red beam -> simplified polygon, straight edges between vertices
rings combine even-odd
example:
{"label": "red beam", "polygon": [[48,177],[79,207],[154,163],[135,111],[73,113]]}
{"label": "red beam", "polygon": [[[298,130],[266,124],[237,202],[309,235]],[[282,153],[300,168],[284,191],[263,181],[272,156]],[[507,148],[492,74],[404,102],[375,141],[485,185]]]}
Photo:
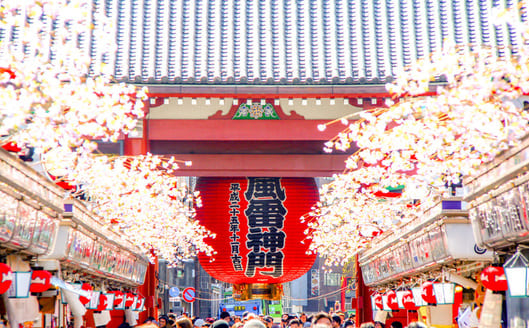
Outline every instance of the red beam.
{"label": "red beam", "polygon": [[162,119],[156,120],[152,119],[148,121],[149,140],[216,140],[220,141],[227,140],[254,140],[258,141],[275,140],[320,140],[325,141],[331,139],[341,131],[346,128],[343,124],[339,123],[328,126],[326,130],[322,132],[318,130],[318,125],[329,122],[329,120],[176,120]]}
{"label": "red beam", "polygon": [[345,161],[349,155],[259,155],[199,154],[175,154],[174,157],[181,160],[192,161],[193,165],[189,167],[182,166],[175,175],[184,176],[255,176],[303,177],[329,177],[336,173],[342,173],[345,168]]}

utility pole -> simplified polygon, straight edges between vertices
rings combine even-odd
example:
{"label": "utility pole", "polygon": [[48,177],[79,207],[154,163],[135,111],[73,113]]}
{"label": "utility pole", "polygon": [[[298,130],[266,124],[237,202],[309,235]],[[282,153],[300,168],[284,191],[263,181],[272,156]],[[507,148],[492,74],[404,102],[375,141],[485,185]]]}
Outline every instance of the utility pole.
{"label": "utility pole", "polygon": [[192,303],[193,311],[192,315],[199,317],[200,315],[200,299],[202,296],[200,290],[200,276],[201,269],[199,261],[197,257],[196,256],[194,260],[195,262],[195,274],[194,281],[196,298],[193,304]]}

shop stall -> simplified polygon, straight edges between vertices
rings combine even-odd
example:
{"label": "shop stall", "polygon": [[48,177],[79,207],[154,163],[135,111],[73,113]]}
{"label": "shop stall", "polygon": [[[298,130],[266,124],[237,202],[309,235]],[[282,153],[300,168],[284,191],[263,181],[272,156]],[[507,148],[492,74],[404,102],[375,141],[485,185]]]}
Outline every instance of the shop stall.
{"label": "shop stall", "polygon": [[[465,185],[467,189],[466,199],[469,203],[469,216],[471,220],[475,237],[480,246],[495,252],[495,265],[500,271],[500,278],[508,283],[504,288],[490,290],[490,301],[486,302],[492,304],[490,313],[486,316],[492,325],[506,319],[508,327],[518,327],[520,323],[529,321],[529,296],[527,292],[527,277],[529,249],[529,221],[528,217],[529,191],[529,138],[525,138],[518,146],[508,150],[497,156],[493,162],[483,166],[478,174],[465,180]],[[484,311],[488,311],[485,303]]]}
{"label": "shop stall", "polygon": [[[477,286],[473,277],[492,261],[492,252],[477,245],[472,234],[472,227],[467,214],[466,205],[459,196],[439,200],[431,208],[424,212],[422,217],[403,226],[395,231],[384,233],[373,242],[371,247],[359,254],[359,262],[365,284],[372,290],[372,301],[373,309],[378,312],[392,312],[392,320],[398,320],[405,323],[418,319],[428,324],[445,325],[452,325],[459,313],[459,308],[469,306],[463,303],[463,291],[471,295]],[[429,302],[425,301],[423,295],[431,295]],[[380,317],[382,313],[375,313],[375,318]]]}
{"label": "shop stall", "polygon": [[[88,210],[80,200],[70,199],[64,202],[64,208],[53,251],[48,255],[40,258],[39,263],[46,269],[60,271],[63,281],[59,289],[68,296],[62,299],[63,303],[67,304],[73,315],[76,326],[89,326],[106,325],[114,315],[121,322],[125,316],[131,325],[136,323],[138,312],[144,309],[145,299],[136,288],[144,283],[148,263],[148,259],[135,247],[123,237],[101,225],[98,216]],[[67,324],[67,316],[61,315],[63,324]],[[89,293],[85,296],[80,295],[83,289]],[[67,309],[62,313],[67,315]]]}
{"label": "shop stall", "polygon": [[54,327],[66,326],[75,318],[76,325],[93,326],[104,324],[111,318],[111,311],[118,311],[122,319],[125,315],[131,323],[145,307],[145,299],[136,288],[144,283],[148,260],[141,252],[123,237],[101,225],[97,216],[88,210],[80,200],[71,199],[70,194],[14,155],[0,148],[0,295],[0,319],[11,326]]}

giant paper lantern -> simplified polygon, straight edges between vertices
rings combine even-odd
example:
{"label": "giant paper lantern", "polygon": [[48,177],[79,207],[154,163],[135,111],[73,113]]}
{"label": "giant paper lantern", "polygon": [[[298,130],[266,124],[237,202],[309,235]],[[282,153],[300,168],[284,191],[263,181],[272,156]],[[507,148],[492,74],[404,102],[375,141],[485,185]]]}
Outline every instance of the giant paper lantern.
{"label": "giant paper lantern", "polygon": [[434,290],[433,283],[430,281],[425,281],[421,286],[421,291],[422,289],[421,295],[424,301],[430,304],[436,304],[437,302]]}
{"label": "giant paper lantern", "polygon": [[199,178],[196,189],[200,192],[203,206],[197,209],[197,219],[205,227],[216,234],[216,238],[210,238],[205,241],[218,253],[211,256],[199,253],[199,261],[207,273],[219,280],[238,285],[237,290],[246,290],[242,285],[255,284],[279,284],[297,279],[307,272],[313,265],[316,255],[307,253],[310,241],[306,239],[304,232],[307,228],[307,219],[304,223],[299,219],[311,212],[311,207],[320,199],[314,178],[263,178]]}
{"label": "giant paper lantern", "polygon": [[10,287],[13,281],[13,273],[11,269],[8,265],[4,263],[0,263],[0,294],[2,294],[6,292]]}
{"label": "giant paper lantern", "polygon": [[508,285],[507,280],[505,274],[504,268],[500,266],[489,266],[482,271],[481,276],[481,281],[484,287],[493,291],[504,291],[508,290]]}
{"label": "giant paper lantern", "polygon": [[30,292],[35,293],[40,293],[46,291],[50,287],[51,283],[51,278],[52,276],[50,272],[45,270],[36,270],[32,272],[31,284],[30,287]]}

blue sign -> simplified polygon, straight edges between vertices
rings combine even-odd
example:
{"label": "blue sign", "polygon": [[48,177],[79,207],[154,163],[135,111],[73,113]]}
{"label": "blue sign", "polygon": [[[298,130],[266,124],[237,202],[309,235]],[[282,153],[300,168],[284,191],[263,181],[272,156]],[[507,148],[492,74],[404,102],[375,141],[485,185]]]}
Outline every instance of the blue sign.
{"label": "blue sign", "polygon": [[179,291],[178,287],[171,287],[169,290],[169,296],[172,297],[178,297],[180,293],[180,289]]}

